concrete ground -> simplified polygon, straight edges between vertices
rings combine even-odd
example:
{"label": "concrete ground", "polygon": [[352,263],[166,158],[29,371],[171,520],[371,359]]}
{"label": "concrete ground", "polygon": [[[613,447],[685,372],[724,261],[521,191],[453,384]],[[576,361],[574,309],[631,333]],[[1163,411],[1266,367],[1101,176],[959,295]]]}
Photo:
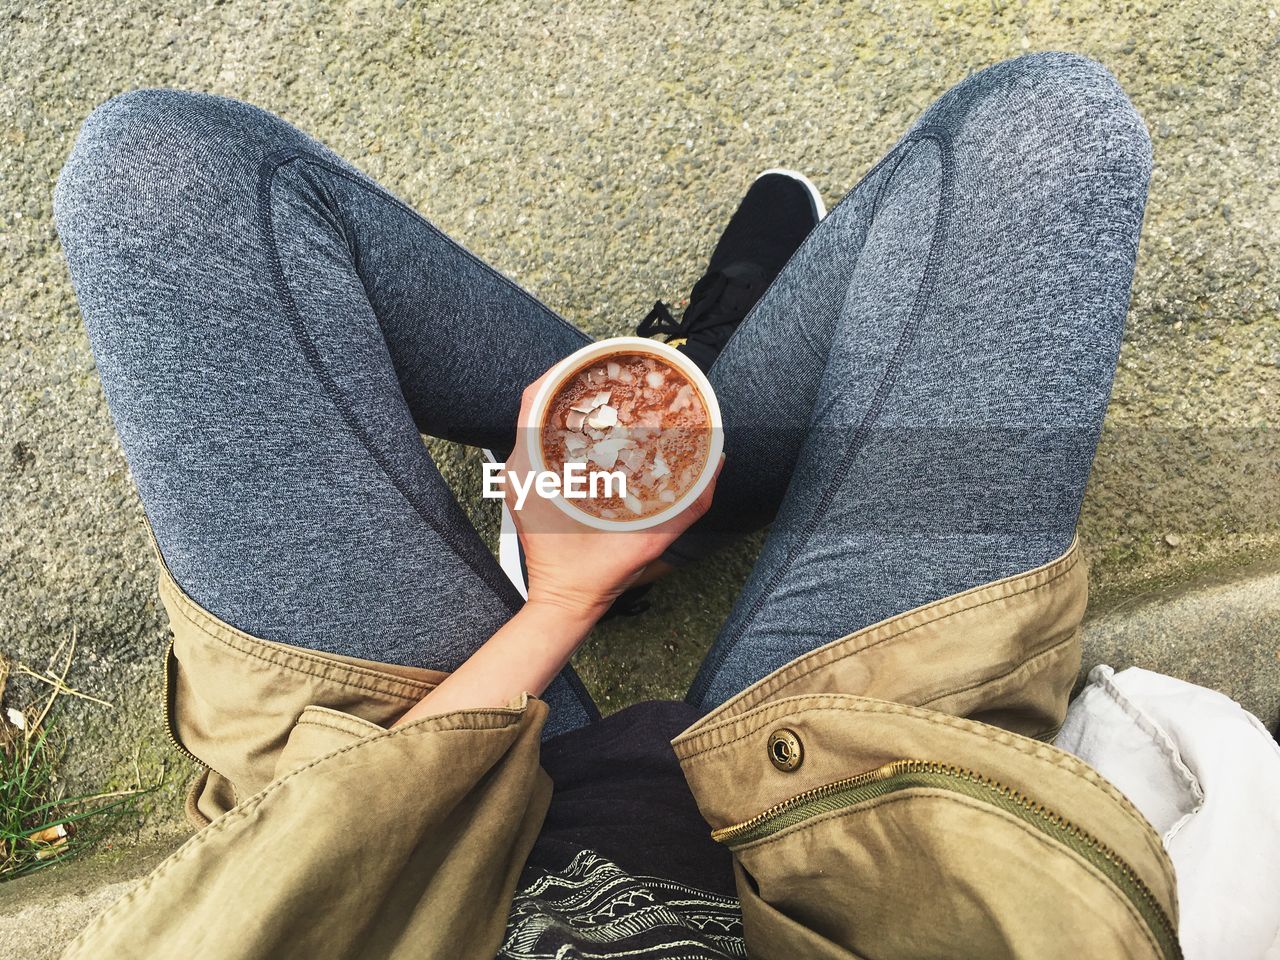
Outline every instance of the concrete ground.
{"label": "concrete ground", "polygon": [[0,886],[0,956],[17,960],[55,960],[69,942],[98,914],[122,895],[181,843],[182,835],[170,832],[143,844],[129,847],[122,851],[103,851],[94,856],[38,873],[28,878]]}
{"label": "concrete ground", "polygon": [[[1129,325],[1106,431],[1081,521],[1099,610],[1123,603],[1150,614],[1107,639],[1109,658],[1138,657],[1169,672],[1225,686],[1272,720],[1280,688],[1276,623],[1280,585],[1249,567],[1280,558],[1280,131],[1277,9],[1251,0],[1047,3],[992,0],[927,3],[558,3],[186,1],[0,3],[0,651],[40,667],[74,630],[80,648],[70,682],[114,702],[114,708],[68,704],[70,782],[113,789],[143,770],[167,769],[166,788],[126,825],[119,842],[170,838],[184,769],[160,731],[158,664],[166,633],[138,505],[109,420],[51,221],[51,189],[83,116],[114,93],[151,84],[206,90],[253,101],[310,130],[593,335],[620,334],[634,325],[657,297],[678,300],[698,276],[719,228],[755,172],[775,164],[803,168],[832,202],[853,185],[929,101],[974,69],[1033,49],[1073,49],[1103,61],[1121,80],[1151,129],[1156,160]],[[600,628],[576,661],[604,709],[682,692],[749,567],[755,542],[656,590],[651,614]],[[1227,597],[1253,611],[1236,617],[1220,605],[1208,632],[1176,591],[1204,575],[1253,585]],[[480,527],[492,536],[497,518],[479,499],[475,459],[435,443],[444,470]]]}

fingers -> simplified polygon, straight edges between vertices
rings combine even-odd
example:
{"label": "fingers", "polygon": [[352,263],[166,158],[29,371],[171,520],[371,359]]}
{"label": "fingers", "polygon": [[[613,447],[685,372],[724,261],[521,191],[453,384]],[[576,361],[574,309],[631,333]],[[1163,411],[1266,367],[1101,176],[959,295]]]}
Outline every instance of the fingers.
{"label": "fingers", "polygon": [[521,405],[518,420],[518,426],[523,427],[529,426],[530,416],[534,400],[539,390],[552,370],[548,369],[537,379],[525,387],[522,393]]}
{"label": "fingers", "polygon": [[725,457],[722,452],[711,480],[706,487],[699,495],[691,506],[689,512],[694,513],[694,517],[690,522],[694,522],[708,511],[712,503],[717,482],[725,462]]}

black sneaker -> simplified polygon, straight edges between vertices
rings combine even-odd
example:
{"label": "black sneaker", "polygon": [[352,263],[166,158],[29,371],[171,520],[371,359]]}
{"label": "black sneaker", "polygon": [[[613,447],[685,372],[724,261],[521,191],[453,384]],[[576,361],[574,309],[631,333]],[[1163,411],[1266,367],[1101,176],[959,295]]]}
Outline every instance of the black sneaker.
{"label": "black sneaker", "polygon": [[818,189],[800,173],[773,168],[757,176],[716,244],[707,273],[695,284],[681,320],[677,323],[666,304],[659,300],[637,328],[638,336],[666,335],[667,342],[681,350],[706,373],[728,340],[814,226],[826,215]]}

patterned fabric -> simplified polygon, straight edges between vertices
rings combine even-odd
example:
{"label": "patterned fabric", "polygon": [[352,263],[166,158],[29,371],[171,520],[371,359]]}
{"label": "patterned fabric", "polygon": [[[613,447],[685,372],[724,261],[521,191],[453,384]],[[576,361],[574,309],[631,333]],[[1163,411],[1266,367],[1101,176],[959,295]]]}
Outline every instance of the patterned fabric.
{"label": "patterned fabric", "polygon": [[739,901],[661,878],[629,874],[612,861],[586,849],[577,854],[562,870],[544,873],[516,894],[499,960],[595,960],[599,958],[626,958],[630,960],[746,960]]}

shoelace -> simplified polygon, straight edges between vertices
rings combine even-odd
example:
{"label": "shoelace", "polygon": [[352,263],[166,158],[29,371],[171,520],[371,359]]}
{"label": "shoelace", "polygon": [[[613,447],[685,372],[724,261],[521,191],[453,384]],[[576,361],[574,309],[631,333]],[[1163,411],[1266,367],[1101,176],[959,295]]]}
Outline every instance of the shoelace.
{"label": "shoelace", "polygon": [[684,322],[676,320],[665,302],[658,300],[650,311],[640,322],[637,327],[637,335],[644,337],[650,337],[658,334],[662,334],[674,337],[684,335]]}
{"label": "shoelace", "polygon": [[[734,276],[722,271],[707,273],[695,286],[690,298],[690,304],[679,321],[673,316],[668,305],[659,299],[637,327],[638,335],[646,337],[661,334],[674,338],[689,337],[706,330],[735,323],[741,320],[746,311],[733,309],[736,301],[750,297],[756,282],[754,278]],[[717,310],[721,305],[727,309]]]}

